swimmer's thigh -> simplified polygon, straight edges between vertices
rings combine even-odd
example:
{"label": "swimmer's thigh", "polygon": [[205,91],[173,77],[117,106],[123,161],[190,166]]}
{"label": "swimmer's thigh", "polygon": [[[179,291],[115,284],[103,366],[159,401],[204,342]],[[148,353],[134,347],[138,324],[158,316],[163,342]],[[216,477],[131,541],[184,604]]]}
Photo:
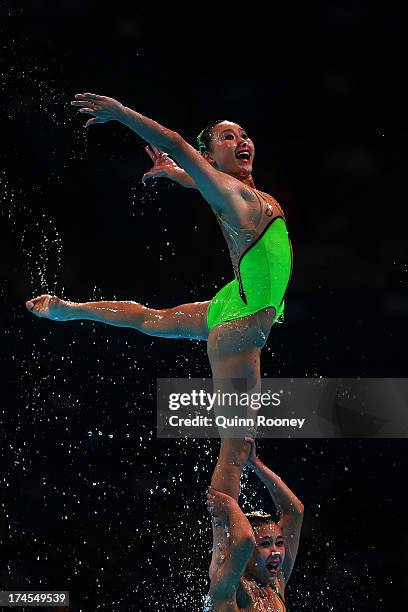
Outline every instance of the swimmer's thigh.
{"label": "swimmer's thigh", "polygon": [[149,335],[168,338],[182,338],[202,340],[207,340],[208,336],[207,316],[208,306],[210,301],[189,303],[166,309],[155,309],[147,308],[141,328],[141,331]]}
{"label": "swimmer's thigh", "polygon": [[265,346],[275,315],[275,309],[271,307],[262,310],[254,314],[221,323],[210,330],[208,335],[207,352],[214,377],[259,377],[259,367],[261,349]]}

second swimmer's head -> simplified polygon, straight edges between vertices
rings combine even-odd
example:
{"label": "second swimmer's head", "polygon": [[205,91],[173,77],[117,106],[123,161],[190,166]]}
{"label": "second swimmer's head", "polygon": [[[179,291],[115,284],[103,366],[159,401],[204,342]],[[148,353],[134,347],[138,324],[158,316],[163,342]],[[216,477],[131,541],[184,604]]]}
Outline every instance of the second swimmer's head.
{"label": "second swimmer's head", "polygon": [[247,565],[245,572],[246,577],[254,579],[265,585],[274,584],[276,576],[281,572],[285,556],[285,543],[281,528],[278,523],[273,520],[271,515],[258,512],[247,513],[246,516],[252,527],[255,538],[256,547],[250,560]]}

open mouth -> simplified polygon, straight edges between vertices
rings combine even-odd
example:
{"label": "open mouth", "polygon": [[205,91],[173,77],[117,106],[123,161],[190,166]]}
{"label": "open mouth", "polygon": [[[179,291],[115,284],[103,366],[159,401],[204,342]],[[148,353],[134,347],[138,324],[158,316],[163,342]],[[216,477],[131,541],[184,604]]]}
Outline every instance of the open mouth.
{"label": "open mouth", "polygon": [[251,158],[250,152],[248,151],[241,151],[238,153],[236,153],[237,160],[238,159],[242,161],[249,162]]}
{"label": "open mouth", "polygon": [[280,565],[280,561],[279,560],[268,562],[266,566],[268,571],[270,572],[274,572],[278,571]]}

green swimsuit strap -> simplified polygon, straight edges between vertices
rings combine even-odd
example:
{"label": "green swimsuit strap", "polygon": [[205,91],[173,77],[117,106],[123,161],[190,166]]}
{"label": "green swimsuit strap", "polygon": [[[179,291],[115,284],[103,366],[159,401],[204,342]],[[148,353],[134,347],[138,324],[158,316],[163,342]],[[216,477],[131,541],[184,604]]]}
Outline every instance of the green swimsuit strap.
{"label": "green swimsuit strap", "polygon": [[275,592],[279,598],[286,608],[285,600],[280,592],[279,588],[275,585],[272,585],[272,587]]}

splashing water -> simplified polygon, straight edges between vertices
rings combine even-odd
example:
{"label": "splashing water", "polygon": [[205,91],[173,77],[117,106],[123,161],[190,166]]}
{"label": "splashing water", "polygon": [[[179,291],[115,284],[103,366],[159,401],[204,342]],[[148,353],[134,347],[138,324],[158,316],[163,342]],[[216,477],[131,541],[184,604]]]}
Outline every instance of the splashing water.
{"label": "splashing water", "polygon": [[[29,286],[32,290],[40,289],[42,293],[64,291],[60,284],[63,250],[63,245],[61,237],[55,226],[55,220],[43,211],[33,211],[21,189],[18,189],[9,182],[4,169],[0,174],[0,215],[7,219],[11,230],[16,238],[19,250],[27,264],[26,272],[28,276]],[[17,229],[24,225],[24,229]]]}

